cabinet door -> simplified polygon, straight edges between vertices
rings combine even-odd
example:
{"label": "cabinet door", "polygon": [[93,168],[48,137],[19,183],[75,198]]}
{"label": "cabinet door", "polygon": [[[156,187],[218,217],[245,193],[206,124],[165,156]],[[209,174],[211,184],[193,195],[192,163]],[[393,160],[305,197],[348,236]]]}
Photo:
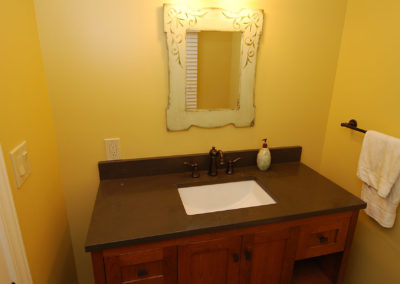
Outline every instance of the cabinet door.
{"label": "cabinet door", "polygon": [[248,235],[244,236],[241,269],[241,284],[247,283],[256,284],[267,284],[290,283],[295,258],[296,248],[296,237],[298,234],[298,229],[288,229],[275,230],[257,233],[252,235]]}
{"label": "cabinet door", "polygon": [[177,251],[176,247],[172,247],[168,248],[160,248],[156,249],[140,250],[123,254],[107,256],[104,257],[105,268],[107,284],[123,284],[127,283],[148,284],[175,284],[177,276]]}
{"label": "cabinet door", "polygon": [[241,237],[226,238],[212,240],[185,245],[178,248],[178,283],[183,284],[234,284],[239,283],[239,267],[240,257]]}

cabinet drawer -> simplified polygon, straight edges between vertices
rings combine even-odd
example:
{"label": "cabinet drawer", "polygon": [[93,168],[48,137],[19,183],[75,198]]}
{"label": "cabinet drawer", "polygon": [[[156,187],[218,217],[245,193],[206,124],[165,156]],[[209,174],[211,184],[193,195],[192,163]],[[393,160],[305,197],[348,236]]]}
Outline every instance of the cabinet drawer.
{"label": "cabinet drawer", "polygon": [[301,259],[308,258],[341,251],[344,250],[351,213],[341,213],[330,216],[326,216],[318,218],[301,226],[300,235],[296,257],[296,259]]}
{"label": "cabinet drawer", "polygon": [[176,266],[176,247],[166,248],[143,250],[122,254],[112,255],[106,255],[104,259],[106,271],[107,284],[141,283],[145,284],[173,283],[177,279],[174,275],[174,266]]}
{"label": "cabinet drawer", "polygon": [[133,265],[129,265],[121,267],[121,277],[123,282],[127,282],[129,281],[150,278],[162,278],[163,276],[163,261],[154,261],[156,262],[141,263]]}

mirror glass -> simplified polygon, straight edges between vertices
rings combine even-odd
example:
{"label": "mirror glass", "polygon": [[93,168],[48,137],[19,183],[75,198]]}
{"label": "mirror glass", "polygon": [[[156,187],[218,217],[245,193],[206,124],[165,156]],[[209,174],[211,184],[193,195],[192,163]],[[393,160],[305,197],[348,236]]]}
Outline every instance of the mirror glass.
{"label": "mirror glass", "polygon": [[240,55],[242,32],[208,31],[203,31],[188,30],[186,36],[186,109],[238,109],[238,103],[239,83],[240,69]]}

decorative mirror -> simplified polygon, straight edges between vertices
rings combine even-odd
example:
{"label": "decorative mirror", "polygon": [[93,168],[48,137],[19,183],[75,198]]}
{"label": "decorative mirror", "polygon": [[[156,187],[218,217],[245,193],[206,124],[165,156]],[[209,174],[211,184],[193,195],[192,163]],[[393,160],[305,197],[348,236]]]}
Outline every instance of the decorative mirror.
{"label": "decorative mirror", "polygon": [[232,124],[237,127],[253,126],[255,117],[254,92],[257,51],[263,24],[263,10],[242,9],[237,12],[216,8],[208,8],[197,10],[192,10],[186,7],[164,4],[164,28],[167,38],[169,61],[170,92],[167,113],[167,128],[172,131],[184,130],[194,126],[211,128]]}

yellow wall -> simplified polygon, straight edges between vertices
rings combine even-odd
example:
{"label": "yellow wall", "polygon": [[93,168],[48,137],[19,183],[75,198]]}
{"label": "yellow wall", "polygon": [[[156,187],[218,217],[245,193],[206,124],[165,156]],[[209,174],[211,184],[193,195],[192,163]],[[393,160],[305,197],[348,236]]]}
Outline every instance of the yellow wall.
{"label": "yellow wall", "polygon": [[[398,15],[400,4],[399,0],[349,0],[332,102],[329,117],[321,167],[321,172],[329,178],[360,197],[361,183],[356,176],[356,171],[363,135],[340,127],[340,122],[346,121],[351,118],[357,119],[361,128],[372,129],[395,136],[400,137],[400,118],[399,114],[400,98],[400,74],[399,70],[400,60],[400,40],[399,33],[400,19]],[[369,284],[382,283],[389,284],[399,283],[400,279],[400,219],[399,214],[394,229],[384,229],[362,212],[359,219],[346,279],[346,283],[358,283]]]}
{"label": "yellow wall", "polygon": [[[61,163],[61,172],[67,205],[75,256],[80,283],[87,284],[92,282],[90,258],[83,248],[98,185],[97,161],[105,159],[103,138],[121,137],[122,158],[131,158],[205,152],[213,145],[224,150],[256,148],[261,147],[261,138],[268,137],[270,146],[303,145],[303,162],[315,168],[319,167],[345,12],[346,0],[308,0],[200,1],[206,6],[233,6],[265,9],[265,24],[258,55],[255,95],[256,115],[254,127],[237,129],[231,126],[215,129],[192,128],[188,131],[170,132],[166,130],[166,111],[168,96],[168,71],[167,50],[162,17],[162,0],[143,1],[73,0],[65,1],[35,0],[39,32]],[[187,3],[196,1],[179,1]]]}
{"label": "yellow wall", "polygon": [[[49,100],[47,92],[34,11],[33,1],[0,1],[0,141],[2,145],[17,212],[30,268],[34,283],[62,283],[69,284],[76,283],[76,276],[69,229],[64,198],[60,178],[58,157]],[[21,188],[17,189],[8,152],[23,141],[27,141],[32,174]]]}

